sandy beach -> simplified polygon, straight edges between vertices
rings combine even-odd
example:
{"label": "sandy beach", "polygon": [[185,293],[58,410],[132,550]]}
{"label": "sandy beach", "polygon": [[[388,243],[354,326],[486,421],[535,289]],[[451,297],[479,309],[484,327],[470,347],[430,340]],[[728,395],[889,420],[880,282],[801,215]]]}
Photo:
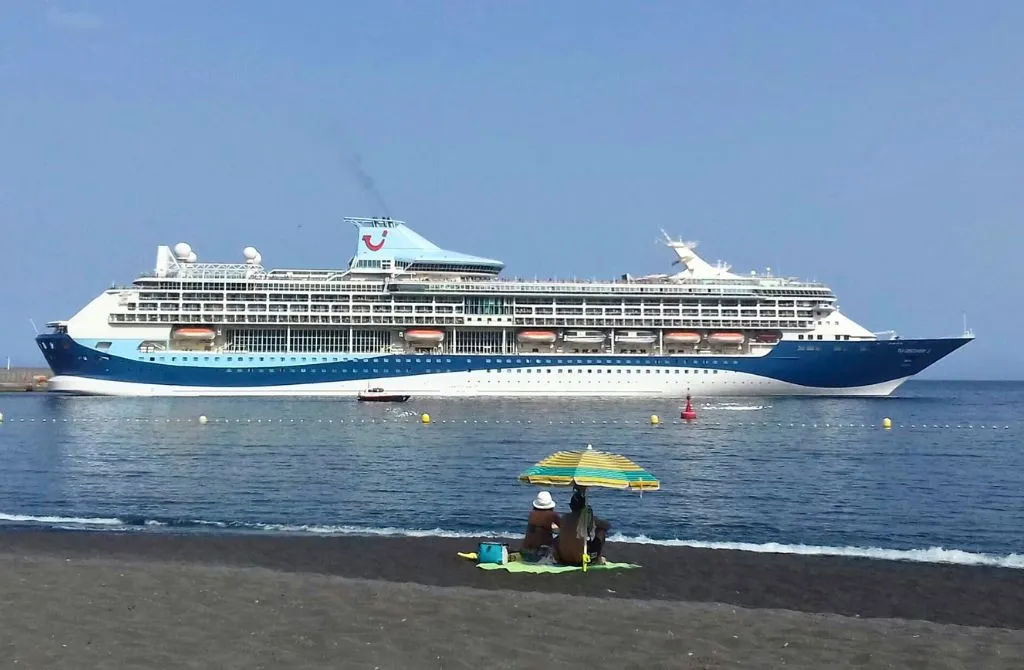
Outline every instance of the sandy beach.
{"label": "sandy beach", "polygon": [[461,668],[608,667],[674,668],[777,667],[1011,668],[1024,656],[1024,571],[1004,569],[611,544],[612,558],[642,564],[636,571],[557,575],[518,575],[483,571],[455,557],[455,551],[473,547],[472,540],[239,536],[182,536],[139,533],[0,532],[0,668],[130,668]]}

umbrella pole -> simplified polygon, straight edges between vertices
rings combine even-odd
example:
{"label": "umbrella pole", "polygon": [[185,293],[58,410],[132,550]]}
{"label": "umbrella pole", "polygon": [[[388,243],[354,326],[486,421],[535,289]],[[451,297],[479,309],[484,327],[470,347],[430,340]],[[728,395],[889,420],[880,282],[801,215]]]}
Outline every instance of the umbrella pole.
{"label": "umbrella pole", "polygon": [[[582,557],[582,571],[586,574],[590,560],[587,545],[588,538],[584,538]],[[578,493],[583,502],[585,508],[587,504],[586,497],[586,487],[579,485],[574,482],[573,484],[574,494]]]}

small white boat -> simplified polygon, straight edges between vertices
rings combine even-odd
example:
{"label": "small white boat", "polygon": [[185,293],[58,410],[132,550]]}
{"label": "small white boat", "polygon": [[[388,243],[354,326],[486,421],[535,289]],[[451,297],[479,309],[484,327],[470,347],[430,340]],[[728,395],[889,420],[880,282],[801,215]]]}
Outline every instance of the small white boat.
{"label": "small white boat", "polygon": [[444,340],[444,332],[440,330],[430,329],[409,329],[404,332],[404,340],[410,344],[435,346],[441,344]]}
{"label": "small white boat", "polygon": [[361,391],[358,395],[358,400],[364,402],[406,402],[411,396],[407,394],[399,394],[386,392],[383,388],[376,387]]}
{"label": "small white boat", "polygon": [[598,345],[603,343],[607,337],[602,331],[584,330],[572,330],[564,332],[563,341],[567,343],[576,344]]}
{"label": "small white boat", "polygon": [[666,344],[698,344],[702,338],[701,334],[697,332],[683,332],[675,331],[665,333],[663,337],[663,342]]}
{"label": "small white boat", "polygon": [[526,343],[536,343],[551,344],[557,339],[555,333],[551,331],[542,331],[528,330],[526,331],[521,331],[517,336],[518,341]]}
{"label": "small white boat", "polygon": [[708,342],[712,344],[717,344],[740,345],[745,341],[745,337],[742,333],[734,332],[720,332],[718,333],[713,333],[708,336]]}
{"label": "small white boat", "polygon": [[615,341],[620,344],[649,345],[654,344],[658,339],[656,334],[650,331],[626,331],[615,336]]}
{"label": "small white boat", "polygon": [[172,339],[181,340],[204,341],[211,341],[215,338],[216,334],[215,330],[211,328],[201,327],[182,327],[175,329],[172,333]]}

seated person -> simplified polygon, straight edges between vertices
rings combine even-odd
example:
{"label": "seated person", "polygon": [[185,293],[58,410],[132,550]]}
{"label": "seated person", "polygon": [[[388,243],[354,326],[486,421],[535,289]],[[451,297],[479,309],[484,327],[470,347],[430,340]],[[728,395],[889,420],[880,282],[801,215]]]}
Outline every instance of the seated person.
{"label": "seated person", "polygon": [[554,532],[558,530],[559,515],[555,510],[556,504],[551,495],[548,491],[541,491],[534,500],[532,509],[527,520],[527,527],[521,550],[526,559],[538,559],[548,554],[554,543]]}
{"label": "seated person", "polygon": [[[581,566],[585,547],[591,563],[600,564],[606,563],[602,553],[606,536],[611,527],[610,523],[593,515],[592,509],[585,502],[583,496],[576,492],[570,502],[570,513],[563,515],[559,522],[560,531],[555,544],[555,556],[560,564]],[[581,517],[583,521],[583,528],[579,528]]]}

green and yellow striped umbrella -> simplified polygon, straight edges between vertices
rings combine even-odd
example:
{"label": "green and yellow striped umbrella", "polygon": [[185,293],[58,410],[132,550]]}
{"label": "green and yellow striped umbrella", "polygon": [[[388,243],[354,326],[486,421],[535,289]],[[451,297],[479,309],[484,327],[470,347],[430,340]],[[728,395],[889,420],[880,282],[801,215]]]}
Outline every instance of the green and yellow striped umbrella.
{"label": "green and yellow striped umbrella", "polygon": [[521,474],[519,479],[524,482],[537,485],[558,486],[596,487],[642,491],[658,490],[661,483],[648,472],[624,456],[593,450],[589,444],[587,450],[558,452],[544,459]]}

